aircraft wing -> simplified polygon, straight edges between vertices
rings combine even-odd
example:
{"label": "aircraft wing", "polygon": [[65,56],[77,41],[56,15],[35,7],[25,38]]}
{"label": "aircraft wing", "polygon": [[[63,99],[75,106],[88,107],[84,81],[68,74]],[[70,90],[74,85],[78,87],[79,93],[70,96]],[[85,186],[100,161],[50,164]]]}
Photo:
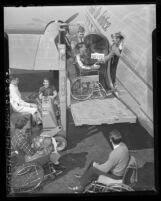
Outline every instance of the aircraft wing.
{"label": "aircraft wing", "polygon": [[44,33],[45,34],[40,35],[36,34],[8,34],[9,36],[9,54],[10,68],[29,70],[58,70],[59,60],[58,50],[57,49],[54,40],[55,38],[58,34],[58,24],[56,23],[51,23],[46,29]]}

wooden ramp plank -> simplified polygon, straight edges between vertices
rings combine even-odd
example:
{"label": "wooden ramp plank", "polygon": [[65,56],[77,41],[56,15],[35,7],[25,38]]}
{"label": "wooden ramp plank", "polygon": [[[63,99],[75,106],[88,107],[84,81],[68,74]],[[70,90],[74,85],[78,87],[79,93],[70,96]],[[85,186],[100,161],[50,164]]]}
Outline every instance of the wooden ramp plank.
{"label": "wooden ramp plank", "polygon": [[100,99],[89,100],[77,103],[71,105],[71,112],[76,126],[83,125],[97,125],[106,124],[121,123],[125,122],[134,123],[136,122],[136,116],[122,103],[116,98],[108,98],[110,99],[98,100]]}

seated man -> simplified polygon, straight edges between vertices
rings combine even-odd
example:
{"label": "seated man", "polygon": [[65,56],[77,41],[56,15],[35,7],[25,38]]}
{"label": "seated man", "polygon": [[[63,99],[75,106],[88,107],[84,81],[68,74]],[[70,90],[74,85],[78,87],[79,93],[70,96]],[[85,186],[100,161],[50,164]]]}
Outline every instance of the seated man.
{"label": "seated man", "polygon": [[56,99],[57,95],[58,95],[56,90],[54,86],[50,86],[50,83],[48,79],[46,78],[43,79],[43,85],[45,86],[40,87],[39,92],[39,97],[41,101],[42,99],[42,101],[46,99],[48,99],[49,103],[49,107],[48,110],[50,113],[54,124],[56,124],[53,126],[57,127],[58,123],[57,124],[56,111],[56,107],[57,101]]}
{"label": "seated man", "polygon": [[23,113],[28,113],[32,114],[34,121],[38,124],[42,124],[41,116],[36,104],[30,103],[28,103],[23,100],[22,101],[20,90],[19,92],[18,86],[19,82],[19,78],[12,76],[10,79],[10,84],[9,88],[10,92],[10,102],[13,109],[13,111]]}
{"label": "seated man", "polygon": [[27,132],[26,126],[27,120],[25,117],[18,118],[15,124],[15,132],[12,132],[11,135],[11,142],[12,150],[16,151],[23,156],[24,156],[26,162],[34,161],[42,157],[43,157],[44,161],[48,160],[48,157],[46,156],[50,155],[50,160],[56,165],[58,165],[60,156],[58,152],[56,151],[56,147],[55,143],[53,146],[52,138],[46,137],[38,136],[32,139],[31,132]]}
{"label": "seated man", "polygon": [[71,189],[78,192],[82,192],[86,186],[92,182],[93,180],[97,180],[97,178],[101,175],[105,175],[111,178],[116,179],[122,179],[129,160],[129,152],[127,147],[122,141],[122,137],[119,131],[115,130],[113,130],[110,134],[110,142],[112,143],[113,147],[113,149],[109,156],[108,160],[105,163],[101,164],[94,162],[90,163],[90,164],[84,173],[80,178],[80,185],[78,186],[72,187],[68,187]]}
{"label": "seated man", "polygon": [[27,120],[25,117],[20,117],[16,120],[15,125],[15,132],[12,133],[11,138],[11,145],[13,149],[14,150],[20,152],[20,154],[24,155],[28,155],[30,156],[34,155],[35,151],[31,146],[32,142],[31,137],[31,132],[27,132],[26,128]]}
{"label": "seated man", "polygon": [[77,64],[78,64],[80,69],[89,70],[95,69],[99,69],[100,66],[96,64],[95,65],[96,61],[95,59],[91,59],[90,51],[89,53],[84,42],[81,43],[80,42],[77,46],[77,47],[79,51],[79,53],[77,53],[75,60]]}

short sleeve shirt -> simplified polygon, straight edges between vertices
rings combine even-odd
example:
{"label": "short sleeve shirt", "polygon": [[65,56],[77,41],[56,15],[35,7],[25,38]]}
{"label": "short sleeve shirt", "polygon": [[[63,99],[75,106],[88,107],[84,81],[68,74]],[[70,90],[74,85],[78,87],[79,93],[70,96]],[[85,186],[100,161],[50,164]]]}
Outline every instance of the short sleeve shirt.
{"label": "short sleeve shirt", "polygon": [[54,91],[56,90],[54,86],[50,86],[47,88],[45,88],[44,86],[39,89],[39,93],[42,93],[43,96],[52,96]]}

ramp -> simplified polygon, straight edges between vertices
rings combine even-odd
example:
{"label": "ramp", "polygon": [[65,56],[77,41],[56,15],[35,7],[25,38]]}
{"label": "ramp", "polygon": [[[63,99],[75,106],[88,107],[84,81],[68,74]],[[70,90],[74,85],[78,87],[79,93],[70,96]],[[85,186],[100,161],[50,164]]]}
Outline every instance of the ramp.
{"label": "ramp", "polygon": [[136,121],[136,116],[121,102],[116,98],[109,98],[101,100],[97,99],[89,100],[85,101],[76,103],[71,105],[71,112],[76,126],[85,125],[98,125],[105,124],[124,123],[124,122],[135,123]]}

